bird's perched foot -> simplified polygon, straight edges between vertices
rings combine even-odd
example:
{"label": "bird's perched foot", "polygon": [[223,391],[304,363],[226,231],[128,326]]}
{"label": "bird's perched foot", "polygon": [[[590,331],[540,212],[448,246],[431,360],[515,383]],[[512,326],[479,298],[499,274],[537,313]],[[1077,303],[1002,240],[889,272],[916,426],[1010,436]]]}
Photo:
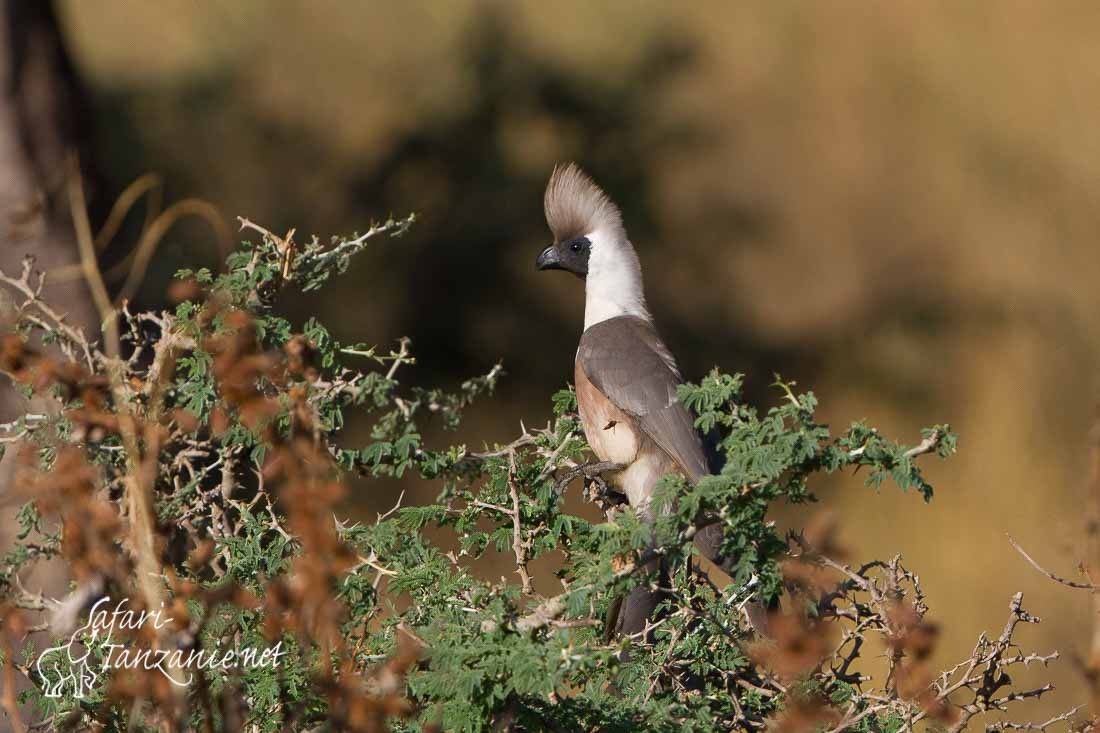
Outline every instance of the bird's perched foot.
{"label": "bird's perched foot", "polygon": [[[582,476],[590,482],[586,487],[585,498],[589,498],[592,485],[598,485],[600,493],[618,493],[615,489],[611,488],[603,478],[603,474],[610,473],[624,469],[625,465],[608,461],[582,464],[565,471],[556,483],[555,490],[558,495],[562,494],[569,483],[578,477]],[[627,501],[623,496],[623,502]]]}

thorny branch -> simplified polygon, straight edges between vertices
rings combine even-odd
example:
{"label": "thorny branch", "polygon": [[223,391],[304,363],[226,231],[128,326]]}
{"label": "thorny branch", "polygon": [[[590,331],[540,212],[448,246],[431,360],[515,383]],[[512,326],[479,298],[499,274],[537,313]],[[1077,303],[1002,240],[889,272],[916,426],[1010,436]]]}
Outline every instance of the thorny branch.
{"label": "thorny branch", "polygon": [[511,515],[513,530],[513,550],[517,567],[517,571],[521,579],[523,594],[533,594],[532,580],[528,570],[528,561],[527,556],[529,545],[523,538],[523,526],[519,490],[516,484],[516,475],[515,457],[513,453],[509,458],[508,486],[512,501]]}
{"label": "thorny branch", "polygon": [[[3,566],[4,595],[0,602],[0,633],[4,640],[47,628],[49,624],[16,625],[22,611],[53,615],[56,633],[68,634],[93,601],[106,594],[133,595],[134,608],[158,609],[173,596],[172,616],[186,621],[188,599],[210,609],[228,601],[243,607],[256,604],[229,582],[208,599],[193,583],[181,583],[173,565],[161,566],[173,528],[159,525],[154,510],[158,482],[168,481],[162,501],[183,502],[173,522],[197,543],[188,562],[206,565],[214,578],[224,578],[231,542],[241,538],[246,516],[269,516],[271,532],[307,549],[300,557],[320,564],[303,576],[323,585],[339,568],[340,527],[319,529],[314,519],[333,499],[322,497],[295,504],[294,491],[315,491],[329,464],[318,458],[287,450],[276,475],[282,483],[298,479],[305,488],[284,488],[290,507],[276,511],[274,498],[264,487],[272,469],[247,460],[257,484],[242,497],[241,446],[224,443],[217,430],[198,430],[194,419],[168,403],[169,396],[178,406],[174,369],[179,354],[214,348],[213,340],[187,335],[172,313],[132,313],[124,300],[117,309],[111,302],[97,264],[79,178],[71,178],[68,189],[84,273],[95,297],[103,332],[102,344],[95,344],[40,298],[44,277],[27,258],[18,277],[0,272],[0,284],[18,297],[4,343],[3,372],[14,381],[36,391],[55,385],[79,406],[59,404],[59,410],[29,414],[0,428],[5,447],[0,495],[6,505],[13,491],[23,500],[36,497],[46,516],[60,516],[64,543],[60,548],[72,565],[77,590],[61,601],[24,589],[18,564]],[[319,586],[278,596],[285,607],[272,612],[272,619],[302,612],[307,620],[294,627],[309,642],[331,651],[340,650],[339,603]],[[134,713],[151,697],[161,697],[147,721],[159,719],[163,730],[180,730],[186,718],[185,702],[174,698],[186,685],[134,690]],[[257,391],[262,383],[275,384],[283,377],[257,369],[232,387],[245,408],[269,412],[275,404],[276,394]],[[11,677],[21,673],[35,686],[42,684],[34,669],[16,663],[10,647],[4,648],[4,695],[0,700],[13,726],[23,729]],[[193,645],[204,622],[182,630],[148,624],[155,638],[133,641],[167,652]],[[398,683],[417,655],[404,655],[387,680],[390,698],[401,693]],[[32,441],[47,470],[16,464],[24,444]],[[27,563],[59,554],[57,543],[37,552],[34,543],[25,543],[22,558]],[[171,666],[148,670],[137,684],[156,686],[161,670],[177,678],[183,669]],[[386,379],[411,358],[405,342],[398,353],[375,359],[391,361]],[[317,409],[308,409],[298,417],[302,427],[316,437]],[[267,366],[267,356],[230,359],[225,366]],[[372,554],[360,563],[382,576],[392,574]],[[374,698],[358,693],[339,696],[353,705],[373,704]],[[400,228],[389,224],[374,228],[354,243],[359,249],[370,236]],[[337,685],[360,686],[359,675],[346,670]],[[388,703],[371,714],[382,720],[401,711]],[[43,335],[41,352],[20,335],[33,331]],[[123,543],[132,564],[121,561],[118,529],[128,530]],[[209,697],[202,697],[207,722],[214,720]],[[244,345],[250,330],[241,320],[238,341]],[[301,264],[312,263],[325,252],[315,248]],[[52,715],[31,726],[34,730],[55,723]],[[86,460],[96,454],[104,465],[94,466]],[[56,360],[49,352],[52,345],[65,358]],[[294,533],[282,525],[288,516]]]}
{"label": "thorny branch", "polygon": [[[900,730],[912,731],[919,722],[932,718],[953,731],[965,730],[975,717],[991,711],[1005,712],[1013,702],[1037,698],[1054,688],[1050,684],[1022,690],[1009,689],[1013,682],[1008,673],[1013,666],[1046,665],[1059,658],[1059,653],[1031,654],[1019,653],[1015,637],[1019,624],[1036,624],[1041,620],[1024,610],[1022,592],[1014,595],[1009,605],[1009,617],[997,638],[980,635],[970,656],[942,672],[932,674],[927,663],[938,629],[924,619],[928,609],[917,577],[903,567],[898,557],[887,563],[870,563],[856,570],[816,551],[802,536],[792,535],[793,557],[805,568],[822,568],[841,577],[839,584],[833,584],[815,571],[804,569],[793,574],[803,582],[808,578],[828,586],[819,597],[818,608],[824,618],[833,618],[844,627],[841,642],[824,661],[827,674],[856,684],[856,692],[832,731],[848,730],[868,716],[889,713],[904,721]],[[865,689],[866,678],[851,676],[850,669],[870,635],[880,637],[893,652],[889,657],[890,672],[885,690]],[[1043,730],[1072,718],[1080,708],[1073,709],[1040,723],[991,722],[989,730]]]}

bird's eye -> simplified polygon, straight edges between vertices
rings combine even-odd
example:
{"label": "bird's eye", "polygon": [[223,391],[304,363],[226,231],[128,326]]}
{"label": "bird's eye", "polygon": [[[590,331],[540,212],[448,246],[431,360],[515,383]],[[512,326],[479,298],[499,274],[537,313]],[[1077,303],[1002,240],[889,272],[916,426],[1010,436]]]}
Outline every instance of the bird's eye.
{"label": "bird's eye", "polygon": [[578,253],[582,250],[582,246],[580,242],[576,240],[571,243],[570,248],[573,253]]}

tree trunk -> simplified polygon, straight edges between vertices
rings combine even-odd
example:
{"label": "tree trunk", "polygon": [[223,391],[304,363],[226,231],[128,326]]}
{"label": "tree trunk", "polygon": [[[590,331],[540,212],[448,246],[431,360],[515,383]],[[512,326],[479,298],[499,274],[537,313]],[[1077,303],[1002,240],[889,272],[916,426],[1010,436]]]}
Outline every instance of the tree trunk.
{"label": "tree trunk", "polygon": [[[72,169],[71,160],[78,160],[90,200],[102,190],[91,152],[91,110],[66,48],[53,4],[44,0],[0,0],[0,215],[0,270],[18,277],[24,255],[34,255],[38,269],[48,272],[79,262],[64,185]],[[94,337],[98,326],[94,306],[84,281],[71,279],[51,286],[48,279],[42,295],[74,325]],[[9,443],[0,464],[0,547],[8,547],[15,527],[14,508],[25,498],[13,482],[18,443]],[[30,590],[42,589],[54,597],[64,593],[67,576],[62,565],[52,564],[21,580]],[[51,409],[39,399],[29,404],[3,379],[0,383],[0,422],[27,412]],[[20,300],[7,292],[0,302],[0,322]],[[7,720],[12,729],[20,730],[22,721]],[[34,711],[23,709],[22,718],[29,719]],[[0,323],[0,331],[6,331],[9,324]],[[21,679],[16,691],[28,682]]]}
{"label": "tree trunk", "polygon": [[[91,108],[67,51],[53,3],[34,0],[0,0],[0,77],[3,93],[0,97],[0,235],[4,244],[0,251],[0,268],[10,274],[18,273],[23,255],[33,254],[40,269],[49,271],[78,262],[64,186],[71,156],[77,156],[90,201],[103,189],[91,151]],[[85,283],[72,280],[45,288],[43,295],[91,335],[97,320]]]}

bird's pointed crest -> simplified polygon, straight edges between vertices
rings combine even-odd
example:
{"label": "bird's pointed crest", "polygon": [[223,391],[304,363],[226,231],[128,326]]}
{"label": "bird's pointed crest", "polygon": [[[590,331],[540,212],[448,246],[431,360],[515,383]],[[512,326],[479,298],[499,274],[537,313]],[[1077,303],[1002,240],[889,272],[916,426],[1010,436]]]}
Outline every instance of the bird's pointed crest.
{"label": "bird's pointed crest", "polygon": [[546,219],[556,241],[561,242],[600,230],[622,230],[621,212],[601,188],[574,163],[556,166],[545,191],[544,204]]}

